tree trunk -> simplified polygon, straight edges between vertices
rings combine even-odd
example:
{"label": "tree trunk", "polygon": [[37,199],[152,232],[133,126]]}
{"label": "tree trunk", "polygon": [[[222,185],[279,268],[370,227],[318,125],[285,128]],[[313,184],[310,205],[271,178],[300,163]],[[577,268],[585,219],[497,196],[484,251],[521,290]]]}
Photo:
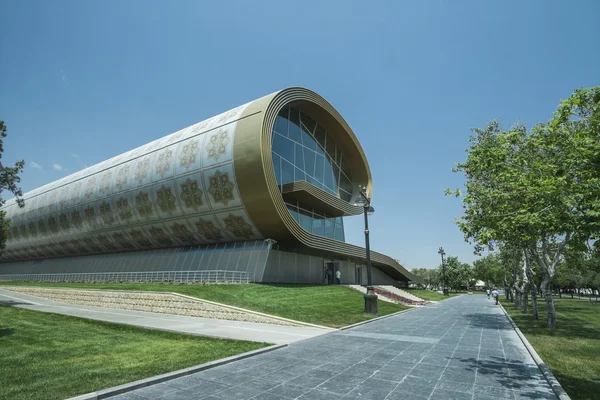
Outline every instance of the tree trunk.
{"label": "tree trunk", "polygon": [[516,288],[515,289],[515,307],[518,309],[522,308],[521,307],[521,295],[520,291]]}
{"label": "tree trunk", "polygon": [[532,289],[533,287],[532,294],[532,307],[533,319],[535,320],[539,320],[538,308],[537,303],[537,287],[533,281],[531,281]]}
{"label": "tree trunk", "polygon": [[527,314],[529,312],[528,307],[528,296],[527,292],[525,292],[523,298],[523,313]]}
{"label": "tree trunk", "polygon": [[559,298],[562,298],[562,291],[560,287],[559,288]]}
{"label": "tree trunk", "polygon": [[547,326],[549,328],[556,328],[556,316],[555,305],[552,296],[550,285],[550,278],[546,275],[543,280],[541,286],[545,298],[548,317]]}

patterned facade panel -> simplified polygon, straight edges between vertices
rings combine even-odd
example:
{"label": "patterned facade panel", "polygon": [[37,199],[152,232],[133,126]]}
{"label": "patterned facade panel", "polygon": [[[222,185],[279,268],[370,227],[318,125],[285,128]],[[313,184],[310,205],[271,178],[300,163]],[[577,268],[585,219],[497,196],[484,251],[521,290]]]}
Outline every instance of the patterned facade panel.
{"label": "patterned facade panel", "polygon": [[[0,259],[41,258],[109,252],[147,248],[149,242],[153,248],[224,242],[246,237],[258,237],[253,226],[249,229],[241,222],[249,220],[243,209],[235,180],[232,157],[235,123],[246,106],[242,106],[178,131],[163,138],[24,194],[27,206],[22,210],[10,199],[2,208],[11,220],[7,250]],[[224,220],[230,215],[243,218],[240,220]],[[230,230],[225,228],[226,221],[230,221]]]}
{"label": "patterned facade panel", "polygon": [[145,229],[145,226],[136,226],[138,227],[125,229],[126,233],[131,237],[132,242],[136,249],[149,249],[154,248],[158,245],[152,240],[150,233]]}
{"label": "patterned facade panel", "polygon": [[95,206],[94,207],[96,212],[97,218],[96,217],[97,225],[92,229],[89,224],[87,230],[92,232],[105,229],[113,229],[119,226],[119,221],[117,216],[116,207],[116,202],[119,195],[114,195],[109,197],[101,199],[95,202]]}
{"label": "patterned facade panel", "polygon": [[182,219],[170,221],[166,221],[165,224],[169,232],[176,241],[183,245],[192,245],[200,243],[204,243],[203,242],[202,238],[194,232],[187,220],[182,218]]}
{"label": "patterned facade panel", "polygon": [[177,145],[173,145],[157,151],[152,166],[152,172],[151,181],[156,182],[161,181],[168,178],[172,178],[174,176],[176,153],[178,149]]}
{"label": "patterned facade panel", "polygon": [[237,207],[242,205],[241,199],[237,187],[234,174],[233,164],[229,163],[210,169],[203,171],[203,178],[208,200],[210,205],[213,210],[218,210]]}
{"label": "patterned facade panel", "polygon": [[244,209],[239,209],[235,210],[229,210],[216,214],[216,216],[220,223],[230,236],[231,235],[236,240],[241,240],[262,239],[263,237],[258,231],[248,216]]}
{"label": "patterned facade panel", "polygon": [[82,179],[82,190],[81,201],[88,202],[96,200],[97,198],[99,178],[97,175],[93,175]]}
{"label": "patterned facade panel", "polygon": [[144,186],[150,184],[152,181],[152,174],[154,162],[156,157],[156,153],[150,153],[152,154],[145,155],[138,158],[133,162],[133,179],[131,183],[131,188],[136,188]]}
{"label": "patterned facade panel", "polygon": [[114,178],[118,169],[119,168],[111,168],[100,171],[97,175],[98,177],[98,183],[97,194],[98,198],[102,198],[110,195],[114,193],[115,186],[114,182]]}
{"label": "patterned facade panel", "polygon": [[177,194],[179,198],[181,206],[185,214],[189,215],[207,212],[210,210],[206,191],[202,181],[202,173],[199,172],[179,177],[175,180]]}
{"label": "patterned facade panel", "polygon": [[176,176],[198,170],[201,168],[202,149],[206,135],[199,136],[196,136],[182,141],[175,145],[176,150],[175,165],[175,174]]}
{"label": "patterned facade panel", "polygon": [[160,223],[154,223],[152,224],[148,224],[143,226],[144,231],[146,232],[152,241],[158,245],[158,247],[171,247],[176,246],[180,244],[172,235],[165,225],[166,224]]}
{"label": "patterned facade panel", "polygon": [[203,149],[203,157],[202,165],[204,169],[226,162],[230,162],[233,158],[233,142],[236,123],[232,123],[205,133],[206,138]]}
{"label": "patterned facade panel", "polygon": [[137,223],[138,221],[137,215],[135,209],[135,198],[132,191],[128,191],[126,192],[122,192],[114,196],[115,202],[115,211],[117,220],[119,225],[124,227],[133,225]]}
{"label": "patterned facade panel", "polygon": [[135,250],[136,246],[131,237],[124,229],[115,229],[117,230],[112,230],[106,233],[112,240],[114,242],[118,249],[123,250]]}
{"label": "patterned facade panel", "polygon": [[189,217],[188,220],[196,234],[201,236],[203,240],[203,243],[212,243],[227,242],[230,238],[227,232],[220,226],[219,222],[213,214],[200,215],[202,216]]}
{"label": "patterned facade panel", "polygon": [[113,167],[114,172],[113,176],[114,184],[114,188],[113,193],[117,193],[128,190],[132,189],[133,185],[134,170],[135,162],[131,161],[120,164],[114,168]]}
{"label": "patterned facade panel", "polygon": [[81,180],[77,180],[77,181],[70,183],[71,188],[69,192],[69,196],[68,203],[71,207],[79,204],[83,202],[84,182]]}
{"label": "patterned facade panel", "polygon": [[151,185],[144,187],[131,191],[133,197],[134,203],[134,213],[136,217],[139,222],[150,222],[159,219],[159,212],[157,207],[153,200],[154,198],[152,187]]}
{"label": "patterned facade panel", "polygon": [[153,185],[152,190],[152,200],[160,218],[166,218],[177,217],[183,215],[183,211],[180,204],[177,194],[174,180],[168,180]]}

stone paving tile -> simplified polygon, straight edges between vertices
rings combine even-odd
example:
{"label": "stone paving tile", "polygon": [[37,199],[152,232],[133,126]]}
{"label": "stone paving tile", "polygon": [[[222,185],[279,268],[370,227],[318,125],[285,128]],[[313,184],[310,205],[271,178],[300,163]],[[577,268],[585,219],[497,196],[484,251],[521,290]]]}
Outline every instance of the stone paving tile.
{"label": "stone paving tile", "polygon": [[118,400],[171,399],[199,399],[208,400],[249,399],[257,400],[308,399],[390,400],[409,399],[421,400],[450,399],[556,399],[550,387],[500,309],[484,296],[473,295],[456,297],[440,303],[340,332],[336,332],[295,343],[285,348],[135,391],[121,397],[113,397]]}

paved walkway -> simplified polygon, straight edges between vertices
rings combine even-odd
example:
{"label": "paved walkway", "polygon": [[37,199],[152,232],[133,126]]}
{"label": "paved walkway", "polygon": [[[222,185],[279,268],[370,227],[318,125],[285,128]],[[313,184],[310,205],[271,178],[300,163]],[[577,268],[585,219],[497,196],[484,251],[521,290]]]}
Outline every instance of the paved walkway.
{"label": "paved walkway", "polygon": [[68,304],[0,289],[0,304],[10,305],[33,310],[55,313],[91,319],[137,326],[205,336],[281,344],[291,343],[331,332],[331,330],[308,327],[297,327],[235,321],[221,320],[147,312]]}
{"label": "paved walkway", "polygon": [[335,332],[293,344],[282,349],[113,397],[112,400],[185,399],[223,400],[236,399],[276,400],[291,399],[361,399],[365,400],[434,399],[556,399],[551,389],[501,310],[483,295],[464,295],[344,331]]}

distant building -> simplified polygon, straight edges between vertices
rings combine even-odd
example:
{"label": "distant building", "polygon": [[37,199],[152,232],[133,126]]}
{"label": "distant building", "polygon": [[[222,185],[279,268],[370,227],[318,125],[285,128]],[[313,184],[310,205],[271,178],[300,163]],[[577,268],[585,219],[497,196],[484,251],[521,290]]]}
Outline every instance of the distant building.
{"label": "distant building", "polygon": [[[351,128],[337,111],[319,95],[304,88],[292,87],[268,95],[24,194],[25,207],[21,209],[11,199],[3,208],[11,220],[10,237],[0,260],[0,275],[174,271],[243,271],[256,282],[323,283],[329,273],[341,270],[342,283],[366,283],[365,249],[345,242],[343,217],[360,215],[364,209],[356,204],[359,185],[366,186],[369,194],[373,191],[370,169],[364,152]],[[373,282],[406,284],[414,276],[390,257],[372,251]]]}

